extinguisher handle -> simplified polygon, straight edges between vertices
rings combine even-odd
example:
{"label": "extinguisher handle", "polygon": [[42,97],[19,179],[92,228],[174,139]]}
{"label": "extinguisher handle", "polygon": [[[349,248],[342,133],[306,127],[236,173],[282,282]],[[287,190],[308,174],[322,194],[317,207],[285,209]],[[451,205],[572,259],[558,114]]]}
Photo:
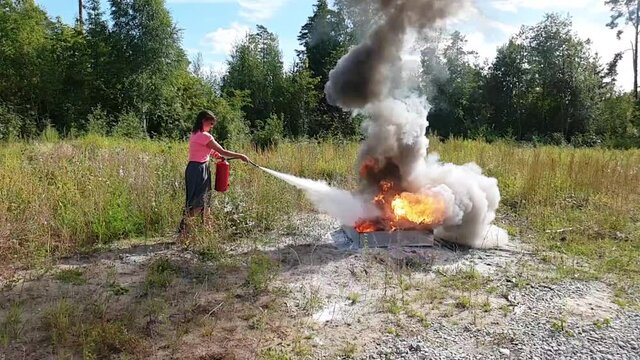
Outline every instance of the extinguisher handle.
{"label": "extinguisher handle", "polygon": [[[250,160],[247,160],[249,161],[247,162],[255,167],[260,168],[260,166]],[[229,158],[221,157],[222,160],[228,161],[233,160],[238,158]]]}

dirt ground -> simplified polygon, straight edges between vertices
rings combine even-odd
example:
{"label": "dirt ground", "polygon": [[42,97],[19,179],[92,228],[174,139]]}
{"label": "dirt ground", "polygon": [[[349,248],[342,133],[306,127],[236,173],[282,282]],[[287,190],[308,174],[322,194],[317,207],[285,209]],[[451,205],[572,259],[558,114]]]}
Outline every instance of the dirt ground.
{"label": "dirt ground", "polygon": [[617,329],[640,324],[638,313],[619,307],[610,288],[599,282],[577,282],[557,277],[550,266],[542,262],[515,238],[507,249],[483,251],[461,249],[440,243],[434,248],[376,249],[352,250],[337,224],[325,216],[307,215],[300,218],[297,232],[288,236],[274,235],[268,245],[233,246],[224,254],[197,253],[169,243],[134,245],[92,255],[63,259],[46,271],[18,272],[12,279],[2,279],[0,359],[98,358],[209,359],[460,358],[544,358],[561,350],[544,348],[547,337],[567,346],[566,356],[599,357],[598,349],[586,353],[585,343],[570,344],[581,338],[589,345],[589,337],[610,331],[614,342],[630,349],[638,332]]}

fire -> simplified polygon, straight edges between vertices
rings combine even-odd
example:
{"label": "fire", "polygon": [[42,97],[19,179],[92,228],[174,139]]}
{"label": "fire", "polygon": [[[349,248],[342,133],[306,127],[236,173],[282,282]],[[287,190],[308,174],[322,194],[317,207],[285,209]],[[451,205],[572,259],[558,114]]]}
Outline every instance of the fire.
{"label": "fire", "polygon": [[369,233],[373,232],[378,231],[378,225],[376,225],[373,221],[367,220],[362,220],[355,224],[355,230],[359,233]]}
{"label": "fire", "polygon": [[446,210],[446,205],[444,199],[433,193],[418,193],[400,192],[395,187],[393,182],[383,181],[379,185],[379,192],[373,197],[372,201],[381,211],[383,215],[376,219],[361,219],[354,226],[359,233],[368,233],[378,231],[395,231],[401,229],[416,229],[429,230],[440,224],[444,221]]}
{"label": "fire", "polygon": [[372,158],[368,158],[370,159],[365,160],[361,166],[360,169],[360,177],[363,178],[370,172],[375,172],[378,168],[378,161]]}
{"label": "fire", "polygon": [[442,198],[435,196],[410,193],[405,192],[395,197],[391,205],[396,219],[405,219],[413,223],[420,225],[429,225],[440,224],[444,220],[445,210],[445,204]]}

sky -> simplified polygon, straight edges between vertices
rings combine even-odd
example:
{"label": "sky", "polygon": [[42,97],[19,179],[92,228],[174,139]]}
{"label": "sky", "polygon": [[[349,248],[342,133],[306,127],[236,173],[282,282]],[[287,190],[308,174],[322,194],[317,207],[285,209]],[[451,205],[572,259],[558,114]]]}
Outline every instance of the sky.
{"label": "sky", "polygon": [[[182,44],[190,58],[194,58],[198,53],[202,54],[205,66],[215,71],[224,71],[227,58],[234,44],[258,24],[263,25],[278,36],[285,65],[291,64],[295,58],[295,50],[299,48],[297,37],[301,27],[312,13],[314,0],[166,0],[166,4],[176,24],[182,31]],[[467,36],[469,48],[478,52],[480,59],[493,59],[498,46],[503,44],[524,25],[533,25],[540,21],[546,12],[557,12],[572,17],[575,32],[581,37],[591,39],[593,52],[598,52],[604,62],[609,61],[617,51],[630,49],[631,31],[626,31],[619,42],[616,38],[615,31],[604,26],[609,20],[609,11],[602,0],[470,0],[470,4],[461,9],[457,15],[447,23],[447,30],[458,30]],[[77,15],[77,0],[35,0],[53,17],[60,16],[65,22],[72,23]],[[619,68],[618,84],[620,88],[627,90],[633,87],[631,56],[631,51],[627,50]]]}

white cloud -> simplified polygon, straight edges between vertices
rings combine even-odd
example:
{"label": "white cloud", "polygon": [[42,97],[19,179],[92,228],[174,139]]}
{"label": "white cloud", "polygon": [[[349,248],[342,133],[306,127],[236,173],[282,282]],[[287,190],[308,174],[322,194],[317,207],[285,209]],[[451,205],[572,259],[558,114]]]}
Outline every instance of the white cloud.
{"label": "white cloud", "polygon": [[205,73],[214,74],[219,76],[225,74],[228,67],[228,64],[224,61],[215,61],[204,64],[203,64],[202,68]]}
{"label": "white cloud", "polygon": [[506,12],[519,12],[517,11],[522,8],[529,9],[542,10],[563,9],[565,10],[570,9],[588,9],[597,4],[602,4],[604,1],[596,0],[494,0],[490,2],[495,9]]}
{"label": "white cloud", "polygon": [[[631,48],[632,33],[630,27],[626,28],[620,41],[616,38],[616,30],[612,30],[605,27],[601,24],[574,18],[573,28],[580,37],[584,39],[590,39],[592,42],[591,49],[599,54],[603,63],[609,62],[613,57],[615,53]],[[626,51],[623,58],[618,66],[618,86],[624,89],[633,89],[633,77],[632,56],[631,51]]]}
{"label": "white cloud", "polygon": [[485,23],[488,27],[497,29],[501,31],[502,33],[511,35],[519,31],[519,27],[509,24],[494,20],[488,19],[487,19]]}
{"label": "white cloud", "polygon": [[219,28],[212,32],[206,34],[204,40],[205,45],[211,48],[214,54],[230,55],[234,45],[250,32],[249,26],[233,22],[229,28]]}
{"label": "white cloud", "polygon": [[[624,33],[622,38],[619,42],[615,37],[616,30],[611,30],[605,27],[606,17],[601,20],[594,20],[574,14],[573,23],[573,30],[581,39],[591,39],[591,50],[599,54],[602,64],[608,63],[617,52],[630,48],[631,32],[628,27]],[[517,32],[519,28],[489,20],[477,20],[466,23],[468,30],[463,32],[468,40],[468,48],[477,52],[481,62],[487,59],[491,61],[495,56],[497,48],[507,42],[509,38]],[[633,86],[633,71],[630,51],[626,51],[623,58],[618,67],[618,85],[621,89],[630,90]],[[499,29],[503,31],[500,35],[491,29]]]}
{"label": "white cloud", "polygon": [[185,47],[184,50],[187,56],[189,57],[193,57],[197,55],[200,51],[200,49],[196,48],[189,47]]}
{"label": "white cloud", "polygon": [[271,18],[288,0],[237,0],[241,8],[240,15],[248,19],[253,20],[263,20]]}
{"label": "white cloud", "polygon": [[250,21],[259,21],[271,18],[288,0],[168,0],[169,3],[184,4],[209,4],[232,3],[236,3],[240,8],[239,15]]}
{"label": "white cloud", "polygon": [[483,32],[477,31],[465,34],[467,41],[467,47],[471,50],[477,52],[480,63],[486,59],[491,60],[496,56],[497,48],[503,44],[503,42],[489,41]]}

